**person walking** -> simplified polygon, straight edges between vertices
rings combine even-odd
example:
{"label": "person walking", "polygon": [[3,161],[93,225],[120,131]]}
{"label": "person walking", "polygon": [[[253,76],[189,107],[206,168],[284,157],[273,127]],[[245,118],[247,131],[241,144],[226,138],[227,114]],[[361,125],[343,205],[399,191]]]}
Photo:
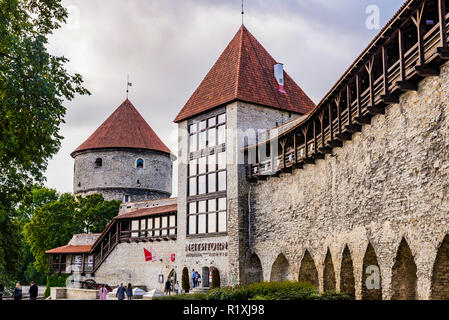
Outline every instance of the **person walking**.
{"label": "person walking", "polygon": [[125,299],[125,295],[126,289],[123,285],[123,283],[121,283],[119,287],[118,286],[116,296],[118,300],[123,300]]}
{"label": "person walking", "polygon": [[132,288],[132,284],[130,283],[128,283],[128,285],[126,289],[127,300],[131,300],[133,295]]}
{"label": "person walking", "polygon": [[170,280],[169,282],[168,278],[165,284],[165,290],[164,292],[165,294],[170,296],[171,290],[172,290]]}
{"label": "person walking", "polygon": [[107,295],[108,291],[104,284],[103,284],[99,291],[99,299],[102,300],[107,300]]}
{"label": "person walking", "polygon": [[196,286],[199,287],[200,287],[201,277],[199,273],[200,272],[197,272],[196,279]]}
{"label": "person walking", "polygon": [[16,283],[16,286],[14,290],[12,295],[15,301],[18,301],[22,299],[22,290],[20,284],[21,283]]}
{"label": "person walking", "polygon": [[0,301],[3,299],[4,287],[2,283],[0,283]]}
{"label": "person walking", "polygon": [[29,291],[29,300],[36,300],[38,295],[38,287],[33,280],[32,282],[31,280]]}
{"label": "person walking", "polygon": [[175,285],[174,286],[175,294],[178,295],[179,291],[179,281],[176,281]]}
{"label": "person walking", "polygon": [[196,273],[195,269],[192,269],[192,276],[193,288],[197,287],[196,286]]}

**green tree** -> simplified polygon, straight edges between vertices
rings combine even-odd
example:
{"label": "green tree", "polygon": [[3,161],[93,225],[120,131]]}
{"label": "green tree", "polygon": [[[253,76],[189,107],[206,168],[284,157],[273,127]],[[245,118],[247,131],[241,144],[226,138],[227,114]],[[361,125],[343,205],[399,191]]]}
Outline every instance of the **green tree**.
{"label": "green tree", "polygon": [[101,232],[112,218],[117,215],[120,201],[105,201],[102,195],[96,194],[88,196],[84,198],[80,197],[76,198],[71,194],[67,193],[59,196],[59,198],[36,208],[34,214],[30,220],[24,227],[24,233],[26,240],[35,259],[34,266],[38,272],[48,272],[48,256],[44,253],[47,250],[67,244],[74,234],[90,232]]}
{"label": "green tree", "polygon": [[182,271],[182,281],[181,286],[185,293],[188,293],[190,289],[189,276],[188,268],[186,267],[184,267]]}
{"label": "green tree", "polygon": [[66,112],[64,101],[72,100],[76,94],[91,94],[82,86],[83,80],[79,74],[69,74],[65,66],[68,61],[65,57],[55,56],[47,52],[48,36],[66,22],[67,11],[61,4],[61,0],[1,0],[0,5],[0,178],[0,269],[15,273],[19,254],[19,232],[13,222],[16,205],[29,196],[34,183],[44,181],[43,175],[49,159],[59,150],[62,137],[58,132]]}

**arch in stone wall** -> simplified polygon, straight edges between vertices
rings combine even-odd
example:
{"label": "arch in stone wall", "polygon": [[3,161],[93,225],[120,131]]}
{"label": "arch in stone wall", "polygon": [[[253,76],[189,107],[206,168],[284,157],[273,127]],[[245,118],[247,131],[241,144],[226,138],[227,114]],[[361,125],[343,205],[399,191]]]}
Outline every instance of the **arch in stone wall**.
{"label": "arch in stone wall", "polygon": [[298,281],[301,282],[305,282],[309,283],[313,285],[317,288],[319,287],[318,277],[318,273],[313,259],[309,251],[308,252],[307,248],[302,259],[301,264],[299,271]]}
{"label": "arch in stone wall", "polygon": [[378,262],[376,253],[373,246],[369,243],[367,247],[363,261],[362,272],[362,300],[382,300],[382,278],[379,264]]}
{"label": "arch in stone wall", "polygon": [[270,281],[282,281],[289,280],[289,268],[290,266],[288,261],[282,253],[280,253],[274,262],[271,269]]}
{"label": "arch in stone wall", "polygon": [[417,267],[415,263],[414,258],[407,241],[403,238],[399,246],[397,253],[395,262],[392,271],[392,279],[391,284],[392,300],[412,300],[416,299],[417,271]]}
{"label": "arch in stone wall", "polygon": [[248,284],[260,282],[263,282],[263,270],[261,262],[257,254],[255,253],[253,254],[252,254],[248,262],[245,270],[246,276],[246,283]]}
{"label": "arch in stone wall", "polygon": [[329,249],[328,249],[324,263],[323,285],[324,292],[329,291],[335,291],[336,289],[336,284],[334,266],[332,260],[331,254]]}
{"label": "arch in stone wall", "polygon": [[432,279],[432,288],[431,299],[436,300],[449,300],[449,235],[446,235],[441,244],[437,252],[437,256],[434,263]]}
{"label": "arch in stone wall", "polygon": [[340,276],[340,291],[347,294],[351,299],[355,299],[355,283],[353,266],[353,262],[350,251],[348,246],[346,245],[343,252],[341,267]]}

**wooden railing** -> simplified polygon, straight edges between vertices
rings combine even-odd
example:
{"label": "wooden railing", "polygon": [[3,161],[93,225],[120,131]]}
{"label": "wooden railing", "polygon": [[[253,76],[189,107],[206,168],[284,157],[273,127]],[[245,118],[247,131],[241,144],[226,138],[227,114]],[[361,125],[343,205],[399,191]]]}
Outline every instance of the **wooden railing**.
{"label": "wooden railing", "polygon": [[[278,152],[268,157],[260,154],[261,144],[256,147],[249,148],[247,152],[257,152],[259,160],[257,163],[247,165],[247,179],[253,182],[259,179],[263,180],[268,176],[276,176],[279,172],[288,171],[293,167],[301,168],[305,163],[313,163],[313,159],[324,159],[319,148],[333,148],[331,141],[344,141],[335,136],[340,133],[349,134],[355,133],[345,128],[350,124],[362,125],[354,119],[362,117],[370,118],[374,115],[371,109],[371,98],[374,102],[374,106],[389,105],[384,100],[384,95],[397,96],[402,92],[398,85],[398,81],[417,81],[422,77],[415,67],[419,65],[419,41],[403,54],[403,64],[400,57],[380,76],[372,80],[373,100],[371,96],[371,90],[369,86],[364,92],[359,92],[360,100],[357,99],[357,95],[351,95],[349,106],[342,107],[340,116],[332,120],[333,137],[331,137],[331,127],[328,122],[322,133],[321,127],[317,126],[318,133],[312,138],[305,138],[301,134],[301,128],[313,128],[313,121],[319,122],[317,112],[302,123],[298,124],[296,130],[291,130],[286,134],[270,141],[271,144],[276,143]],[[425,65],[441,64],[443,60],[449,57],[441,57],[437,49],[442,47],[440,23],[436,23],[423,37],[422,43]],[[302,142],[297,143],[297,159],[295,159],[295,150],[293,135],[302,137]],[[445,24],[446,36],[449,28],[449,14],[445,14]],[[320,109],[324,112],[330,103],[326,102],[326,106],[320,103],[315,110]],[[342,94],[342,85],[337,88],[335,93],[328,96]],[[370,56],[374,57],[380,53],[376,52]],[[386,73],[387,83],[383,84]],[[384,84],[388,88],[385,93]],[[324,132],[324,145],[322,138]],[[317,150],[315,146],[315,140],[317,144]],[[308,149],[306,154],[306,143]],[[401,79],[404,73],[405,78]],[[349,110],[351,115],[349,120]],[[284,139],[284,144],[280,143]]]}

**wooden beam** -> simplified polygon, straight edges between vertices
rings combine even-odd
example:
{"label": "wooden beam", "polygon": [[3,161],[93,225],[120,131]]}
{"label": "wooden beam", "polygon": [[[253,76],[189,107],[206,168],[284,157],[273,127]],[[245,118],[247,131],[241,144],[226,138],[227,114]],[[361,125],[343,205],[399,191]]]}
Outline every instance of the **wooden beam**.
{"label": "wooden beam", "polygon": [[358,124],[349,124],[351,125],[346,125],[345,128],[348,132],[352,133],[361,132],[362,130],[362,126]]}
{"label": "wooden beam", "polygon": [[418,91],[419,87],[418,88],[418,83],[415,81],[410,80],[406,80],[404,81],[400,81],[396,82],[396,83],[401,91]]}
{"label": "wooden beam", "polygon": [[385,113],[385,108],[382,106],[371,106],[367,107],[369,114],[373,115],[377,115],[381,114],[384,115]]}

